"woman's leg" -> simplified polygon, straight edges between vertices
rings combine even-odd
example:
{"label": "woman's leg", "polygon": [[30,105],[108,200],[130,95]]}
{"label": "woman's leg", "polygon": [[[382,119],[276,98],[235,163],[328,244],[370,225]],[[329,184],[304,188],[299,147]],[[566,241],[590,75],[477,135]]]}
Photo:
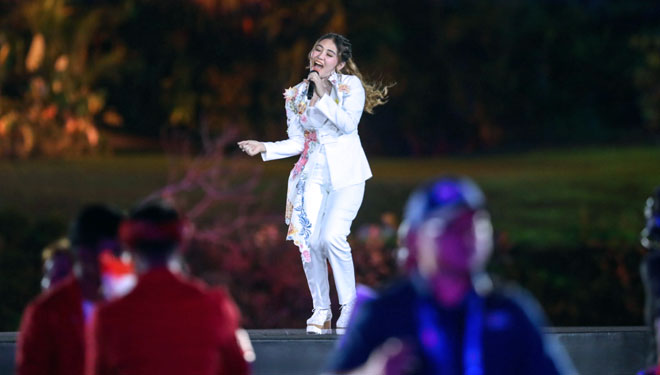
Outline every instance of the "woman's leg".
{"label": "woman's leg", "polygon": [[312,298],[314,310],[312,315],[306,322],[306,333],[327,334],[332,332],[331,326],[332,314],[330,308],[329,285],[328,279],[327,254],[322,246],[318,245],[319,235],[322,231],[321,223],[328,195],[328,182],[327,169],[322,161],[315,166],[306,183],[303,198],[303,206],[311,225],[311,235],[309,239],[309,245],[311,262],[303,262],[303,266]]}
{"label": "woman's leg", "polygon": [[318,245],[319,232],[322,232],[321,222],[328,195],[324,167],[320,162],[313,171],[305,185],[305,190],[303,198],[303,207],[310,223],[312,232],[309,242],[311,262],[303,262],[303,266],[313,301],[313,306],[315,310],[324,309],[330,309],[329,287],[327,263],[327,256],[324,248]]}
{"label": "woman's leg", "polygon": [[330,192],[325,203],[325,214],[322,219],[320,225],[319,239],[320,247],[325,250],[332,269],[340,305],[352,303],[355,298],[355,275],[351,249],[347,241],[351,225],[362,203],[364,194],[365,184],[361,183]]}

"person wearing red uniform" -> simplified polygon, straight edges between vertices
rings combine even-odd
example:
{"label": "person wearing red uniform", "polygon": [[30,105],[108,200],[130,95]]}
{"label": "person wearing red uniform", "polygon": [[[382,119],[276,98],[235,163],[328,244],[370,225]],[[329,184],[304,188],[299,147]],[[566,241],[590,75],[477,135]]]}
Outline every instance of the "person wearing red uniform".
{"label": "person wearing red uniform", "polygon": [[54,287],[44,292],[28,305],[23,314],[17,342],[16,365],[16,375],[82,375],[84,371],[85,325],[86,318],[90,315],[96,302],[102,300],[98,256],[102,251],[109,250],[115,253],[119,250],[117,234],[121,217],[120,213],[102,205],[91,205],[84,208],[73,223],[70,239],[75,261],[73,274]]}
{"label": "person wearing red uniform", "polygon": [[247,374],[249,370],[236,337],[238,327],[239,313],[231,298],[223,291],[209,288],[201,282],[192,281],[171,272],[168,268],[169,260],[180,243],[182,232],[182,224],[175,210],[160,203],[148,203],[135,210],[121,228],[121,239],[134,254],[138,276],[138,282],[134,289],[125,296],[102,305],[97,309],[89,331],[86,375],[119,374],[155,374],[238,375]]}

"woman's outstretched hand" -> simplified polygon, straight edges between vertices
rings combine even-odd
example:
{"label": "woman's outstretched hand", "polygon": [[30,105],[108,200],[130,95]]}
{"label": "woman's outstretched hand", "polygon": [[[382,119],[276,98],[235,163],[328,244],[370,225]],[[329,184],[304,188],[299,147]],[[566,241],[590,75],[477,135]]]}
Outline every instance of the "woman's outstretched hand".
{"label": "woman's outstretched hand", "polygon": [[252,140],[245,140],[238,142],[238,144],[242,151],[246,153],[250,156],[254,156],[258,154],[267,151],[263,143],[258,141]]}

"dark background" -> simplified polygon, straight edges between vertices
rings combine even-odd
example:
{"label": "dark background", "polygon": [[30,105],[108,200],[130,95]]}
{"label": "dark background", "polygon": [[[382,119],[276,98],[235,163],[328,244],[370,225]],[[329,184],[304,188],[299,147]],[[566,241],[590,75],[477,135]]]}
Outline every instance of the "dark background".
{"label": "dark background", "polygon": [[[244,314],[247,328],[300,327],[309,311],[306,287],[294,246],[284,242],[281,215],[286,176],[292,160],[262,168],[255,163],[240,164],[234,141],[247,138],[274,140],[286,137],[282,92],[305,77],[306,55],[319,35],[329,31],[343,33],[352,41],[354,59],[367,79],[392,84],[390,102],[360,120],[361,139],[375,171],[351,237],[359,281],[376,287],[395,275],[396,236],[380,214],[398,214],[408,193],[418,182],[444,171],[473,175],[489,195],[498,236],[492,270],[527,287],[540,299],[553,322],[560,325],[611,325],[642,324],[643,296],[637,267],[644,253],[638,243],[644,200],[658,182],[657,148],[660,132],[660,6],[656,1],[469,0],[363,1],[189,0],[17,0],[0,2],[0,330],[15,330],[24,305],[39,292],[41,248],[66,232],[71,217],[86,201],[101,200],[126,208],[142,198],[188,179],[191,189],[172,193],[182,211],[195,210],[197,199],[211,195],[208,182],[231,198],[212,203],[196,223],[208,234],[187,252],[192,272],[210,282],[229,286]],[[227,138],[210,145],[218,135]]]}
{"label": "dark background", "polygon": [[[57,78],[52,65],[61,54],[69,55],[71,69],[63,74],[72,81],[71,92],[95,92],[103,101],[103,109],[113,109],[123,118],[117,132],[157,137],[164,127],[198,128],[203,123],[217,129],[235,125],[256,138],[278,139],[284,135],[281,91],[305,76],[306,54],[317,37],[330,30],[345,34],[352,40],[355,60],[368,79],[394,83],[389,104],[378,109],[375,116],[365,116],[359,128],[369,155],[420,156],[529,149],[541,146],[657,142],[660,80],[658,58],[660,5],[653,1],[472,0],[460,1],[260,1],[180,0],[64,1],[4,1],[0,7],[1,40],[12,48],[0,69],[0,92],[4,101],[24,100],[28,78],[41,75],[47,82]],[[47,41],[43,63],[34,72],[26,72],[23,55],[35,33],[42,33]],[[110,128],[99,110],[90,119],[101,129]],[[72,98],[49,99],[80,113]]]}

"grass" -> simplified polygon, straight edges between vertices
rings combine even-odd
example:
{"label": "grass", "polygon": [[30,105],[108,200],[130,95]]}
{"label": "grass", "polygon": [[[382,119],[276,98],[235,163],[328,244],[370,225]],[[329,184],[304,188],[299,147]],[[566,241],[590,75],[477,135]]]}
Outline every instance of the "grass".
{"label": "grass", "polygon": [[160,155],[135,156],[100,157],[72,160],[40,160],[12,162],[8,161],[0,162],[0,206],[4,208],[12,208],[25,213],[62,217],[72,217],[83,204],[90,202],[110,202],[120,207],[128,207],[147,194],[157,189],[167,181],[167,159]]}
{"label": "grass", "polygon": [[[431,176],[447,173],[471,175],[483,188],[488,198],[496,230],[507,234],[512,242],[537,248],[576,247],[577,242],[635,242],[643,225],[642,208],[645,200],[656,185],[660,185],[660,148],[623,148],[619,149],[594,149],[541,151],[516,155],[428,160],[377,160],[373,164],[375,178],[369,185],[362,214],[368,216],[367,221],[373,220],[376,213],[387,209],[399,212],[400,203],[413,185]],[[396,195],[383,200],[383,196],[397,191]],[[390,206],[387,202],[398,202]]]}
{"label": "grass", "polygon": [[[606,325],[641,324],[643,299],[638,271],[642,253],[639,249],[639,233],[644,224],[642,210],[646,198],[660,182],[660,149],[648,147],[627,147],[623,148],[547,150],[516,154],[426,159],[370,159],[374,178],[368,181],[363,205],[354,224],[354,231],[365,223],[379,223],[382,213],[391,212],[400,217],[402,208],[411,190],[421,182],[442,174],[463,174],[473,177],[483,188],[489,200],[500,251],[491,264],[496,272],[529,288],[541,301],[553,322],[562,325]],[[173,170],[167,157],[160,155],[118,155],[64,160],[0,161],[0,273],[7,282],[0,284],[0,298],[6,302],[0,309],[0,330],[15,330],[23,307],[38,291],[40,268],[40,249],[66,228],[66,224],[86,202],[107,202],[126,209],[166,184]],[[229,160],[244,174],[263,172],[257,194],[263,206],[279,217],[283,216],[287,176],[295,160],[290,159],[266,163],[242,156]]]}
{"label": "grass", "polygon": [[[643,225],[642,209],[645,199],[660,182],[660,149],[649,147],[629,147],[625,148],[551,150],[519,154],[428,159],[371,159],[374,178],[368,181],[364,202],[355,224],[379,222],[382,212],[393,212],[399,216],[410,190],[420,182],[444,173],[463,174],[473,177],[484,189],[488,197],[496,229],[513,243],[534,248],[574,248],[578,243],[634,244]],[[166,183],[170,169],[167,158],[160,155],[121,155],[67,160],[0,161],[0,209],[11,208],[30,215],[69,218],[85,203],[95,201],[111,202],[120,207],[127,208]],[[239,158],[236,162],[247,171],[263,168],[261,190],[269,192],[270,199],[265,203],[275,214],[283,210],[287,175],[295,159],[262,163],[254,159]]]}

